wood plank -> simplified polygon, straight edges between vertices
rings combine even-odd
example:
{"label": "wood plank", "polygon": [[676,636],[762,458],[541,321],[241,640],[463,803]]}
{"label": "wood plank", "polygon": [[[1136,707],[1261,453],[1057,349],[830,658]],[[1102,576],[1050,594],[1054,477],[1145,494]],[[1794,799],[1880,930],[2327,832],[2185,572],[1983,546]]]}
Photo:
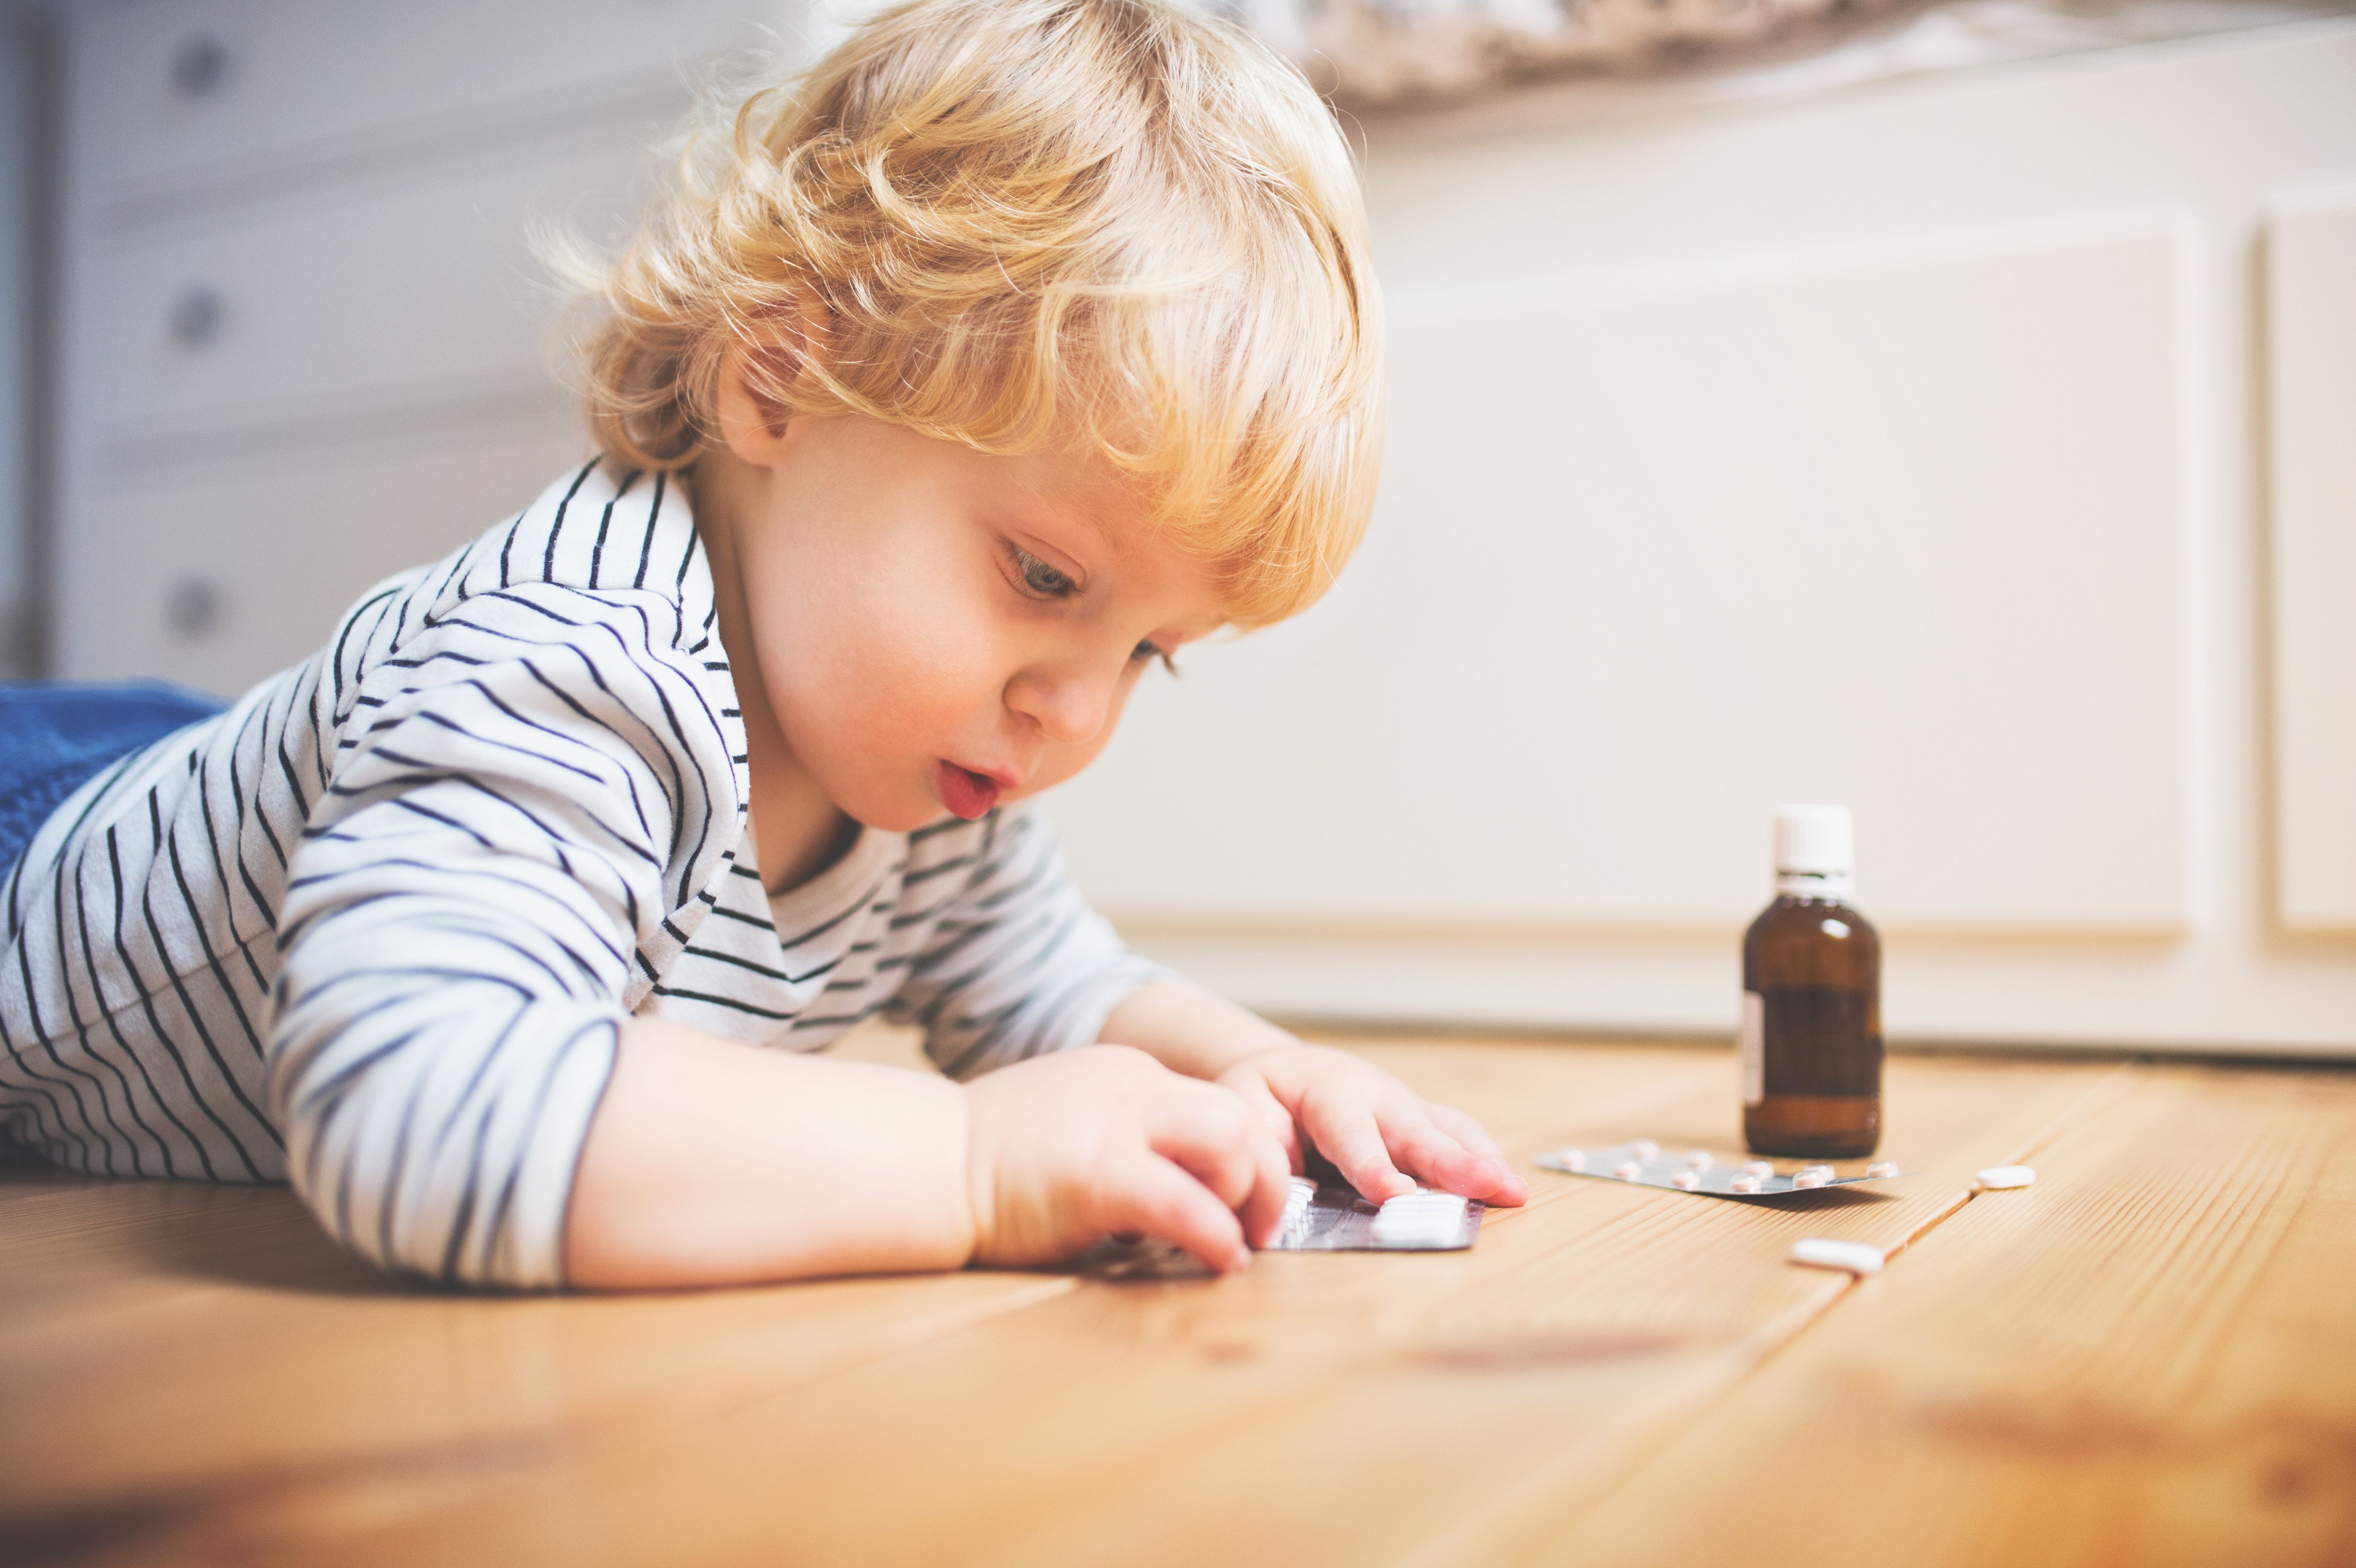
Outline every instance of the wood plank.
{"label": "wood plank", "polygon": [[[1749,1561],[1851,1563],[2312,1563],[2356,1562],[2356,1075],[2173,1067],[2137,1069],[2128,1088],[2039,1152],[2034,1189],[1979,1196],[1898,1259],[1590,1513],[1572,1499],[1547,1518],[1525,1518],[1512,1562]],[[1708,1507],[1692,1506],[1703,1477]]]}
{"label": "wood plank", "polygon": [[335,1247],[287,1190],[8,1173],[0,1178],[0,1562],[146,1563],[195,1558],[245,1562],[437,1508],[524,1475],[562,1472],[578,1436],[695,1424],[754,1392],[772,1395],[867,1358],[1070,1291],[1067,1277],[976,1273],[664,1296],[469,1297],[391,1282]]}
{"label": "wood plank", "polygon": [[[530,1553],[557,1528],[582,1560],[612,1563],[844,1559],[1033,1564],[1259,1560],[1398,1562],[1447,1534],[1484,1499],[1554,1499],[1602,1486],[1842,1294],[1840,1280],[1783,1266],[1790,1239],[1817,1231],[1899,1244],[1957,1206],[1969,1170],[2032,1147],[2118,1076],[2108,1065],[1911,1060],[1892,1063],[1893,1147],[1924,1175],[1895,1198],[1826,1192],[1771,1209],[1546,1176],[1529,1210],[1495,1215],[1473,1253],[1437,1256],[1270,1256],[1233,1280],[1086,1285],[1069,1295],[683,1425],[578,1445],[564,1473],[524,1477],[337,1545],[341,1562],[491,1561]],[[1732,1063],[1727,1051],[1450,1046],[1370,1045],[1423,1091],[1491,1118],[1522,1158],[1573,1136],[1593,1141],[1636,1134],[1723,1146],[1733,1115]]]}

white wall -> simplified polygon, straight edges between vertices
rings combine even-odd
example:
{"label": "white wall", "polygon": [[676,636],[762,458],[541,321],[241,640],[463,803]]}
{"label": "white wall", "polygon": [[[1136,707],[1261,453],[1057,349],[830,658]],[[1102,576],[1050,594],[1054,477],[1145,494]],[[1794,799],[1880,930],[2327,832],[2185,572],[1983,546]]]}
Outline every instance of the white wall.
{"label": "white wall", "polygon": [[[1861,902],[1890,935],[1886,1020],[1895,1036],[2304,1050],[2356,1048],[2356,932],[2288,928],[2274,869],[2257,254],[2265,213],[2289,194],[2356,180],[2356,25],[2340,19],[2015,65],[1763,105],[1698,107],[1667,91],[1583,113],[1571,91],[1371,130],[1367,187],[1395,329],[1393,443],[1374,536],[1338,591],[1301,623],[1198,658],[1185,681],[1148,691],[1111,755],[1055,805],[1083,880],[1141,944],[1265,1007],[1299,1013],[1708,1031],[1731,1027],[1739,929],[1765,894],[1768,816],[1779,799],[1847,799],[1859,813]],[[2299,653],[2318,710],[2356,727],[2350,674]],[[2295,336],[2356,287],[2354,273],[2278,305]],[[2313,506],[2345,538],[2356,497],[2333,491]]]}

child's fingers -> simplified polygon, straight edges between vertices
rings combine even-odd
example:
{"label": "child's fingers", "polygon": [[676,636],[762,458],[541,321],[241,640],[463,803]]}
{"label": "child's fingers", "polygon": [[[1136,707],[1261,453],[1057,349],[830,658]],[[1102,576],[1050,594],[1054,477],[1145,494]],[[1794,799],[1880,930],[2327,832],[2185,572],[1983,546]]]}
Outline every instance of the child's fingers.
{"label": "child's fingers", "polygon": [[1187,1093],[1162,1105],[1148,1138],[1153,1150],[1188,1171],[1241,1220],[1248,1241],[1265,1241],[1281,1218],[1290,1174],[1287,1157],[1263,1115],[1245,1100],[1224,1090],[1189,1085]]}
{"label": "child's fingers", "polygon": [[1395,1166],[1370,1104],[1360,1099],[1347,1098],[1305,1104],[1302,1118],[1313,1144],[1362,1196],[1377,1202],[1411,1191],[1416,1183]]}
{"label": "child's fingers", "polygon": [[1426,1184],[1469,1198],[1514,1205],[1526,1194],[1502,1158],[1467,1146],[1428,1114],[1438,1107],[1421,1106],[1412,1113],[1387,1119],[1384,1129],[1398,1162]]}
{"label": "child's fingers", "polygon": [[1426,1103],[1425,1112],[1437,1125],[1468,1149],[1504,1163],[1505,1157],[1502,1148],[1487,1132],[1478,1119],[1452,1106]]}
{"label": "child's fingers", "polygon": [[1244,1080],[1222,1079],[1220,1083],[1243,1097],[1260,1117],[1277,1141],[1289,1173],[1298,1174],[1305,1168],[1296,1124],[1292,1114],[1261,1078],[1255,1076]]}
{"label": "child's fingers", "polygon": [[1242,1224],[1235,1213],[1195,1177],[1167,1159],[1141,1152],[1115,1170],[1098,1218],[1107,1233],[1132,1232],[1163,1240],[1189,1253],[1215,1271],[1224,1273],[1249,1264],[1250,1256]]}
{"label": "child's fingers", "polygon": [[1255,1248],[1265,1246],[1274,1238],[1287,1205],[1297,1151],[1290,1154],[1271,1137],[1258,1145],[1258,1174],[1250,1198],[1239,1211],[1247,1243]]}

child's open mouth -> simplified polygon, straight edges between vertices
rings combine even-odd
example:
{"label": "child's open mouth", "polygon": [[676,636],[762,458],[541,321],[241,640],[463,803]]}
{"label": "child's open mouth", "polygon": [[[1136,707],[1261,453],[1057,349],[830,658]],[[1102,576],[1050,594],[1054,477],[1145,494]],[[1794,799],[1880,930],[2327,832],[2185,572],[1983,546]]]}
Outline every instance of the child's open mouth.
{"label": "child's open mouth", "polygon": [[942,760],[937,765],[937,784],[943,802],[956,816],[969,820],[978,819],[987,814],[996,804],[1001,788],[996,780]]}

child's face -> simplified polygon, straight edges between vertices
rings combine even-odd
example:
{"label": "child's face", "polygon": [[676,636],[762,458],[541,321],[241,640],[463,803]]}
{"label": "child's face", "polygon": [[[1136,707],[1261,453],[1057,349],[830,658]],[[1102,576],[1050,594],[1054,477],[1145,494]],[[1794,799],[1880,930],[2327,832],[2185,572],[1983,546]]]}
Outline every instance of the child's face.
{"label": "child's face", "polygon": [[1220,624],[1222,611],[1208,573],[1158,536],[1130,487],[1102,460],[1064,453],[996,457],[864,417],[793,418],[777,432],[727,421],[730,448],[707,459],[722,471],[698,475],[699,507],[721,502],[729,542],[714,564],[734,578],[757,665],[757,685],[795,765],[842,813],[869,827],[904,831],[1043,791],[1081,771],[1108,742],[1130,691],[1149,663]]}

